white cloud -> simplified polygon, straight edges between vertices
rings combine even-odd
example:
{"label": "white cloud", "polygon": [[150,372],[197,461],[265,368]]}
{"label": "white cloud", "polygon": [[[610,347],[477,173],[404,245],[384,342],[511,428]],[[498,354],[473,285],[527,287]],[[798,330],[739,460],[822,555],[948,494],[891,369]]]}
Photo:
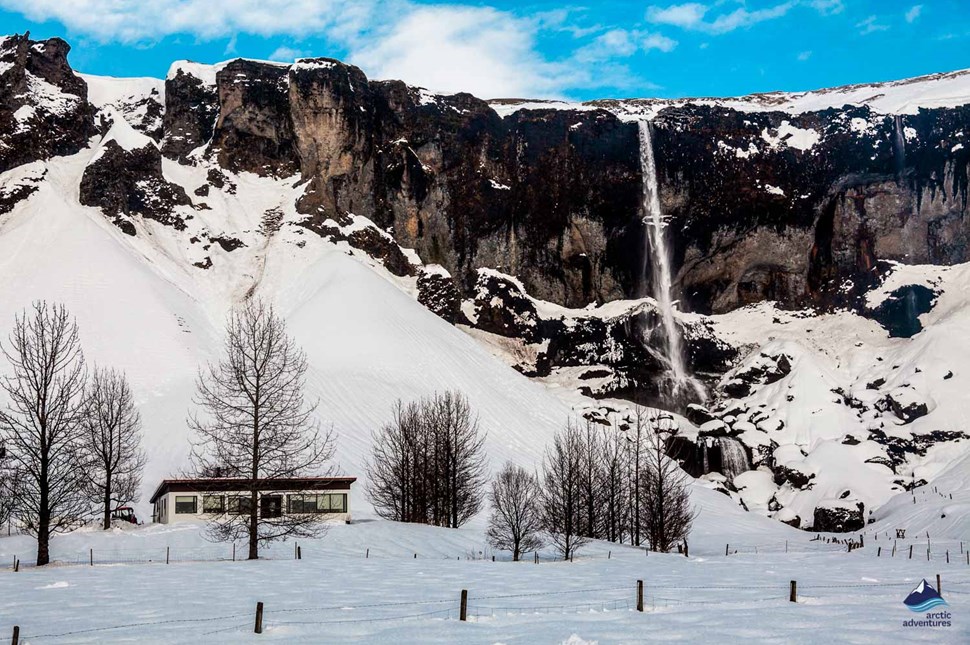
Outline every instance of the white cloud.
{"label": "white cloud", "polygon": [[823,15],[832,15],[840,13],[846,9],[842,0],[813,0],[808,4]]}
{"label": "white cloud", "polygon": [[310,56],[309,52],[285,46],[280,46],[269,55],[269,60],[289,63],[294,61],[298,58]]}
{"label": "white cloud", "polygon": [[856,24],[856,27],[860,29],[859,34],[863,36],[882,31],[888,30],[890,26],[878,23],[878,17],[874,15],[870,15],[870,16]]}
{"label": "white cloud", "polygon": [[183,33],[205,38],[226,37],[238,32],[269,36],[285,34],[299,36],[323,33],[339,34],[362,29],[366,18],[373,15],[377,3],[388,4],[385,0],[359,0],[352,2],[341,0],[235,0],[231,2],[213,2],[205,0],[37,0],[0,0],[0,7],[20,13],[34,21],[56,20],[72,31],[100,40],[127,43],[156,40],[165,36]]}
{"label": "white cloud", "polygon": [[912,23],[917,20],[920,16],[922,12],[923,6],[922,4],[918,4],[911,7],[905,14],[905,19],[907,23]]}
{"label": "white cloud", "polygon": [[[677,42],[661,34],[569,25],[570,10],[523,17],[486,6],[427,5],[411,0],[235,0],[224,2],[197,0],[0,0],[0,8],[18,12],[33,21],[58,21],[71,33],[107,43],[144,44],[183,34],[206,40],[229,37],[231,54],[236,34],[253,34],[269,38],[286,37],[292,44],[278,47],[269,58],[286,62],[312,53],[299,49],[302,38],[321,38],[344,52],[346,60],[360,66],[372,78],[395,78],[443,92],[467,91],[483,97],[515,96],[562,97],[570,90],[604,87],[653,88],[617,61],[640,51],[671,51]],[[575,35],[573,50],[554,60],[538,52],[537,36],[542,32],[565,31]]]}
{"label": "white cloud", "polygon": [[797,61],[807,61],[811,57],[813,52],[810,50],[800,52],[797,56]]}
{"label": "white cloud", "polygon": [[[581,86],[596,82],[580,66],[544,60],[535,50],[535,23],[489,7],[424,6],[414,9],[401,19],[352,50],[349,61],[360,66],[371,76],[378,78],[396,78],[440,92],[468,91],[485,98],[520,96],[546,96],[562,94],[563,88]],[[612,46],[622,48],[622,42],[616,41]]]}
{"label": "white cloud", "polygon": [[710,7],[699,3],[689,3],[665,7],[651,6],[647,9],[646,18],[650,23],[676,26],[684,29],[702,31],[714,34],[721,34],[754,25],[761,22],[782,17],[798,4],[795,0],[791,0],[767,8],[750,11],[743,7],[738,8],[733,11],[719,15],[711,19],[704,19],[710,12]]}
{"label": "white cloud", "polygon": [[645,52],[654,49],[667,53],[671,51],[678,45],[677,41],[658,33],[649,33],[641,40],[641,46]]}
{"label": "white cloud", "polygon": [[674,5],[666,7],[650,6],[647,10],[647,21],[657,24],[666,24],[692,30],[702,23],[708,7],[699,3],[685,3],[687,4]]}
{"label": "white cloud", "polygon": [[597,37],[593,41],[577,50],[573,56],[574,60],[588,63],[612,60],[618,58],[626,58],[640,51],[647,52],[655,50],[667,53],[677,47],[677,41],[658,33],[642,32],[637,30],[631,31],[623,29],[612,29]]}

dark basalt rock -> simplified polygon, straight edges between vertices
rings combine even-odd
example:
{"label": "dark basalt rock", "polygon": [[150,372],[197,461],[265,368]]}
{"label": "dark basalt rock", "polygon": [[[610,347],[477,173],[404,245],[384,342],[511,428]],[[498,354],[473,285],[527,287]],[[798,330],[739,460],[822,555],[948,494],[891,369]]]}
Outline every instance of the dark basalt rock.
{"label": "dark basalt rock", "polygon": [[775,483],[779,486],[787,482],[794,488],[801,490],[805,490],[811,488],[811,480],[815,478],[815,473],[806,473],[795,467],[790,467],[783,465],[776,464],[773,468],[774,478]]}
{"label": "dark basalt rock", "polygon": [[215,87],[205,83],[200,79],[179,69],[173,77],[166,79],[165,86],[165,107],[163,119],[164,139],[162,145],[162,153],[166,156],[183,162],[191,151],[203,145],[210,140],[219,110],[218,97]]}
{"label": "dark basalt rock", "polygon": [[461,311],[461,295],[455,282],[451,277],[434,271],[420,271],[417,281],[418,297],[418,302],[440,317],[452,324],[460,322],[467,324]]}
{"label": "dark basalt rock", "polygon": [[239,59],[226,64],[216,75],[219,111],[212,137],[211,148],[222,166],[234,171],[248,171],[263,176],[288,176],[295,173],[299,166],[290,108],[287,79],[288,68],[277,65]]}
{"label": "dark basalt rock", "polygon": [[862,502],[856,502],[853,508],[845,508],[839,505],[817,507],[814,511],[814,521],[812,530],[819,532],[834,532],[839,533],[860,531],[866,526],[864,506]]}
{"label": "dark basalt rock", "polygon": [[479,272],[474,302],[476,320],[474,325],[480,329],[503,336],[521,339],[528,343],[536,342],[540,339],[539,317],[534,304],[525,294],[517,283],[511,279],[491,272]]}
{"label": "dark basalt rock", "polygon": [[717,417],[706,408],[698,404],[689,404],[686,409],[685,415],[688,420],[695,425],[699,426],[709,421],[716,419]]}
{"label": "dark basalt rock", "polygon": [[[413,275],[416,271],[415,267],[410,263],[398,245],[389,237],[371,226],[353,231],[349,234],[343,233],[333,222],[325,221],[321,222],[318,218],[309,218],[296,224],[332,241],[345,241],[353,247],[362,250],[375,259],[380,260],[388,270],[398,276]],[[264,228],[278,230],[279,221],[267,223],[264,219]],[[282,213],[272,212],[273,217],[282,217]]]}
{"label": "dark basalt rock", "polygon": [[246,246],[242,241],[236,238],[228,236],[212,236],[209,238],[212,242],[216,242],[225,252],[231,252],[235,250]]}
{"label": "dark basalt rock", "polygon": [[0,172],[37,160],[45,160],[53,156],[73,154],[85,147],[89,138],[96,133],[93,117],[95,110],[87,101],[87,84],[74,73],[66,60],[71,47],[63,40],[56,38],[40,41],[31,41],[28,34],[8,36],[0,42],[0,107]]}
{"label": "dark basalt rock", "polygon": [[142,148],[129,151],[124,149],[112,139],[103,145],[103,153],[85,168],[80,184],[79,201],[84,205],[98,207],[127,234],[134,235],[135,229],[130,220],[130,216],[137,215],[182,230],[186,228],[184,216],[174,212],[175,206],[192,204],[182,187],[165,181],[162,171],[160,151],[151,143]]}
{"label": "dark basalt rock", "polygon": [[867,316],[879,322],[889,333],[890,337],[898,337],[909,338],[923,330],[919,320],[919,316],[930,311],[935,303],[938,293],[922,285],[907,285],[894,290],[881,304],[870,312]]}

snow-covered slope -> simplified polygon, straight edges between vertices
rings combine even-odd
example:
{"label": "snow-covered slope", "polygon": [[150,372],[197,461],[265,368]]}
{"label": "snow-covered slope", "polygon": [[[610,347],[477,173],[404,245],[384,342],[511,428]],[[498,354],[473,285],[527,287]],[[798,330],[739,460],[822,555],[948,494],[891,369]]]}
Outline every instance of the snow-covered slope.
{"label": "snow-covered slope", "polygon": [[953,107],[970,103],[970,69],[966,69],[887,82],[859,84],[801,92],[769,92],[736,97],[701,97],[677,99],[639,99],[601,100],[579,103],[558,101],[496,100],[490,103],[500,114],[509,114],[520,109],[566,109],[583,110],[604,108],[632,118],[653,117],[663,108],[690,105],[718,106],[745,112],[780,111],[795,114],[832,108],[840,108],[846,105],[868,106],[874,112],[884,114],[916,114],[920,108]]}
{"label": "snow-covered slope", "polygon": [[[320,397],[320,418],[338,434],[337,461],[346,474],[360,475],[370,447],[370,436],[389,415],[393,402],[452,387],[466,392],[481,417],[492,467],[512,458],[530,467],[571,410],[557,398],[494,358],[469,337],[420,306],[377,262],[351,257],[345,244],[333,244],[282,221],[280,231],[268,235],[258,230],[262,210],[289,197],[289,185],[252,176],[234,177],[238,191],[226,201],[212,200],[204,221],[248,234],[246,248],[235,251],[216,271],[201,270],[185,261],[183,235],[150,219],[138,223],[145,234],[130,238],[106,220],[100,211],[77,203],[80,174],[100,148],[95,144],[75,156],[35,164],[47,174],[39,190],[0,221],[0,278],[6,286],[0,292],[0,328],[10,328],[15,314],[39,298],[65,303],[78,320],[88,361],[113,365],[129,374],[145,424],[145,441],[150,459],[143,483],[147,493],[160,479],[186,466],[189,446],[185,422],[198,366],[218,356],[222,323],[230,306],[252,291],[279,304],[289,320],[290,330],[311,358],[311,395]],[[168,178],[189,182],[194,168],[178,167]],[[355,504],[364,504],[362,487],[357,487]]]}

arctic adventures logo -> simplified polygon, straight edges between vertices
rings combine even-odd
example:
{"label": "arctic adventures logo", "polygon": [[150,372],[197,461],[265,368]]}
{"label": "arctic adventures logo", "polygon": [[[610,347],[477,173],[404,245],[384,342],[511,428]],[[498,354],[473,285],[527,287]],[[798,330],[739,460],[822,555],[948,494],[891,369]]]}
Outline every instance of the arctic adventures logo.
{"label": "arctic adventures logo", "polygon": [[903,621],[903,627],[950,627],[952,623],[950,611],[941,611],[933,612],[929,610],[942,606],[947,606],[947,603],[936,589],[923,579],[920,583],[906,598],[903,602],[911,611],[918,613],[925,613],[924,619],[911,619]]}

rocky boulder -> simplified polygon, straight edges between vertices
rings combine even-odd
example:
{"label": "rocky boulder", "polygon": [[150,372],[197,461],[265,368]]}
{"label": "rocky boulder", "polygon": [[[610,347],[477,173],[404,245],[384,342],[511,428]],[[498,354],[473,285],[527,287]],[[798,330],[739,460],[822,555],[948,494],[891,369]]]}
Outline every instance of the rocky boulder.
{"label": "rocky boulder", "polygon": [[866,527],[865,509],[863,503],[844,495],[838,499],[823,500],[814,510],[814,520],[812,530],[819,532],[832,532],[839,533],[860,531]]}

